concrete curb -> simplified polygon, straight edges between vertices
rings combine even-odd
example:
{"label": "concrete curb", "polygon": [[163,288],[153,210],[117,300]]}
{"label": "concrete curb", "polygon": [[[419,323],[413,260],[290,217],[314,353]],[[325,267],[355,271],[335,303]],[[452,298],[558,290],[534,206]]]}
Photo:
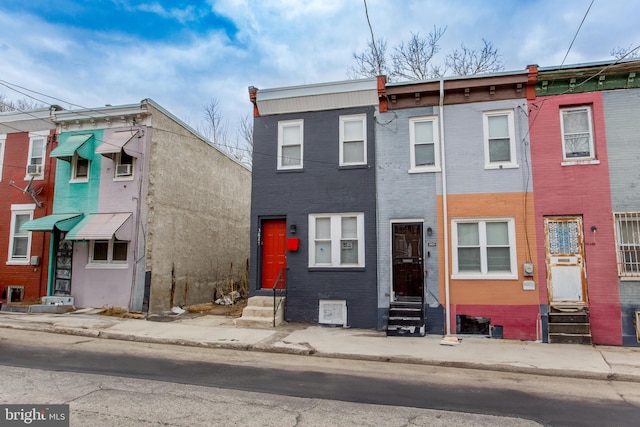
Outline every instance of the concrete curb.
{"label": "concrete curb", "polygon": [[468,369],[534,375],[608,381],[640,382],[640,375],[633,375],[617,373],[603,373],[574,370],[524,367],[498,363],[486,364],[469,362],[451,361],[427,360],[403,356],[379,356],[358,354],[318,352],[314,349],[292,344],[277,345],[277,343],[267,345],[226,342],[208,342],[170,338],[144,337],[112,332],[82,328],[72,328],[41,324],[35,327],[28,325],[11,325],[3,324],[1,328],[61,334],[124,341],[174,345],[207,348],[262,352],[310,356],[325,358],[357,360],[392,363]]}

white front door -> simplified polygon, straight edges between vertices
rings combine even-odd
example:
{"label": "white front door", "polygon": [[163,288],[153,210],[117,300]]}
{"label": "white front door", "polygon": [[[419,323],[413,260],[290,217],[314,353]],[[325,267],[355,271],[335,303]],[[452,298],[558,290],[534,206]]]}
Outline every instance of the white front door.
{"label": "white front door", "polygon": [[586,288],[586,272],[584,258],[584,244],[582,218],[574,216],[568,217],[547,217],[544,221],[545,228],[547,277],[550,303],[587,303]]}

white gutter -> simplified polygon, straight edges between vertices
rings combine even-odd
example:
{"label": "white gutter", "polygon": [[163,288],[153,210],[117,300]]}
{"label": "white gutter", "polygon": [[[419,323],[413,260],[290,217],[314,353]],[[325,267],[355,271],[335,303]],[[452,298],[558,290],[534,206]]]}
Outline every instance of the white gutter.
{"label": "white gutter", "polygon": [[445,315],[446,335],[451,335],[450,305],[450,291],[449,268],[449,238],[448,207],[447,196],[446,173],[446,160],[444,134],[444,110],[443,106],[444,100],[444,81],[441,77],[440,82],[439,115],[440,141],[441,151],[441,166],[442,172],[441,174],[442,184],[444,239],[444,267],[445,289]]}

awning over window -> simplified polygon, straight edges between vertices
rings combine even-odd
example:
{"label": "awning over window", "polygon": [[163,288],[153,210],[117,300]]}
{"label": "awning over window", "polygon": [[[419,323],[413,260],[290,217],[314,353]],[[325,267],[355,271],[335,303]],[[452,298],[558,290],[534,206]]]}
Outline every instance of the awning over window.
{"label": "awning over window", "polygon": [[61,143],[51,152],[50,156],[56,158],[70,162],[77,151],[79,157],[86,159],[90,159],[93,153],[93,144],[91,143],[93,139],[93,134],[79,134],[70,136]]}
{"label": "awning over window", "polygon": [[96,153],[110,157],[124,150],[127,154],[133,157],[138,157],[139,153],[138,134],[137,130],[132,131],[128,130],[126,131],[121,131],[115,132],[110,135],[105,135],[105,139],[103,143],[96,148]]}
{"label": "awning over window", "polygon": [[52,231],[56,227],[62,231],[68,231],[80,222],[84,215],[80,213],[69,213],[67,214],[54,214],[26,222],[22,225],[21,230],[34,231]]}
{"label": "awning over window", "polygon": [[132,213],[99,213],[97,214],[89,214],[79,223],[68,232],[65,238],[68,240],[108,240],[115,236],[119,240],[131,240],[133,231],[132,224]]}

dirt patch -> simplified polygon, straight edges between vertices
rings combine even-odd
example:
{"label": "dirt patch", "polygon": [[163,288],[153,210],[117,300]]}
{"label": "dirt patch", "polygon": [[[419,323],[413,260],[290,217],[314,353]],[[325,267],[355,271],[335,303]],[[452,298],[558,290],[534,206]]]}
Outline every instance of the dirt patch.
{"label": "dirt patch", "polygon": [[205,303],[192,305],[183,307],[188,313],[192,313],[214,315],[218,315],[235,317],[239,317],[242,315],[242,311],[247,304],[247,299],[240,299],[235,302],[235,304],[229,305],[223,305],[212,303]]}

